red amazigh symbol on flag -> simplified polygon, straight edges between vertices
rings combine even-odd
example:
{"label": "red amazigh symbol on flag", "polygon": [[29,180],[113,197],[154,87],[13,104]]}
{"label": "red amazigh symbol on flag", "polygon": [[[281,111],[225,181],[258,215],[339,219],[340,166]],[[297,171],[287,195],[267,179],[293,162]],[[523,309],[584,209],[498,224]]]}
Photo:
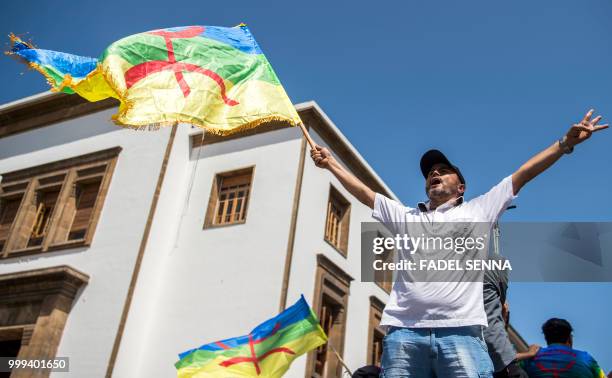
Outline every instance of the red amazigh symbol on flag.
{"label": "red amazigh symbol on flag", "polygon": [[[553,378],[559,378],[561,377],[560,373],[562,372],[569,371],[576,362],[576,354],[569,351],[557,350],[558,351],[544,352],[539,354],[535,359],[537,368],[542,372],[547,373],[552,373]],[[541,357],[552,354],[556,354],[558,352],[565,354],[571,355],[574,359],[569,361],[565,366],[561,367],[557,367],[554,361],[550,362],[552,366],[546,368],[542,362],[538,361]]]}
{"label": "red amazigh symbol on flag", "polygon": [[191,90],[183,75],[183,71],[200,73],[214,80],[220,88],[222,98],[225,103],[230,106],[238,105],[237,101],[231,99],[226,96],[226,88],[223,79],[216,73],[212,71],[190,63],[177,62],[174,52],[172,41],[173,38],[190,38],[195,37],[204,32],[204,27],[200,26],[193,26],[177,31],[160,30],[149,32],[148,34],[160,36],[164,38],[168,54],[168,61],[149,61],[141,63],[132,67],[126,71],[125,76],[126,84],[128,89],[141,80],[151,74],[166,70],[170,70],[174,71],[176,79],[185,97],[189,95]]}
{"label": "red amazigh symbol on flag", "polygon": [[[274,348],[259,356],[255,355],[254,345],[262,342],[276,333],[280,327],[280,323],[276,323],[270,334],[259,339],[254,339],[251,333],[249,336],[249,344],[251,355],[250,357],[234,357],[220,363],[221,366],[226,367],[236,364],[246,362],[250,362],[254,364],[257,375],[260,375],[261,371],[259,363],[270,355],[276,353],[280,353],[295,354],[295,352],[288,348],[282,347]],[[229,349],[229,347],[220,342],[216,344],[224,349]]]}

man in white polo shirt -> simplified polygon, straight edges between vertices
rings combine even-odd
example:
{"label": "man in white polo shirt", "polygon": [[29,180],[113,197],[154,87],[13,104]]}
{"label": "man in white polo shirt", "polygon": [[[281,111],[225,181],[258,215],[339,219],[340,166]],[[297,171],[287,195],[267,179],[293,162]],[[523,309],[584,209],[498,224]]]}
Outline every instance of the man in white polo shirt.
{"label": "man in white polo shirt", "polygon": [[[453,377],[492,377],[493,368],[482,334],[482,327],[488,325],[483,304],[483,281],[438,282],[398,279],[394,284],[380,324],[389,327],[383,344],[382,377]],[[420,166],[425,179],[425,187],[429,202],[418,204],[417,208],[410,208],[373,191],[340,165],[326,148],[318,146],[311,152],[312,159],[318,167],[331,171],[347,190],[363,203],[373,209],[373,217],[383,223],[395,234],[410,233],[410,224],[423,226],[447,222],[494,223],[525,184],[555,163],[562,155],[571,153],[576,145],[588,139],[594,132],[605,129],[609,125],[598,125],[601,115],[591,119],[594,110],[590,110],[580,123],[573,125],[565,136],[529,160],[510,176],[505,178],[485,194],[468,201],[464,201],[465,181],[458,167],[454,166],[439,150],[430,150],[423,155]]]}

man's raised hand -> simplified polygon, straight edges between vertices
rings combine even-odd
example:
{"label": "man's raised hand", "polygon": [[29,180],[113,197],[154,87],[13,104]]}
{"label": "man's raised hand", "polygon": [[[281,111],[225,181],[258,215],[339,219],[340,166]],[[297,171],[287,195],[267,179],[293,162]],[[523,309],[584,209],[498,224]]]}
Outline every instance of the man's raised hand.
{"label": "man's raised hand", "polygon": [[315,149],[311,149],[311,156],[316,166],[320,168],[329,168],[330,161],[333,157],[328,149],[317,145],[315,145]]}
{"label": "man's raised hand", "polygon": [[362,203],[370,208],[374,208],[375,198],[375,192],[373,191],[366,185],[340,164],[335,159],[328,149],[317,145],[315,145],[311,152],[311,156],[313,161],[317,167],[327,169],[338,179],[345,189]]}
{"label": "man's raised hand", "polygon": [[571,147],[581,143],[591,137],[591,135],[595,132],[608,128],[609,126],[608,124],[598,125],[602,118],[603,117],[599,115],[592,119],[591,118],[594,112],[594,109],[590,109],[580,123],[574,124],[568,131],[565,136],[567,145]]}

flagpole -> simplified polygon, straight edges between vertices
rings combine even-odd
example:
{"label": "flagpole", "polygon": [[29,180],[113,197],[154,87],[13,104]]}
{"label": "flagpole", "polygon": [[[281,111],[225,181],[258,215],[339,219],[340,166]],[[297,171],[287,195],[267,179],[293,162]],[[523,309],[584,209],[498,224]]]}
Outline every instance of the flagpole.
{"label": "flagpole", "polygon": [[309,133],[307,129],[305,127],[303,123],[299,123],[299,127],[300,127],[307,141],[310,146],[311,150],[314,150],[316,145]]}
{"label": "flagpole", "polygon": [[331,344],[328,340],[328,343],[327,343],[329,347],[338,359],[341,364],[344,368],[349,374],[351,377],[353,374],[344,361],[340,355],[336,350]]}

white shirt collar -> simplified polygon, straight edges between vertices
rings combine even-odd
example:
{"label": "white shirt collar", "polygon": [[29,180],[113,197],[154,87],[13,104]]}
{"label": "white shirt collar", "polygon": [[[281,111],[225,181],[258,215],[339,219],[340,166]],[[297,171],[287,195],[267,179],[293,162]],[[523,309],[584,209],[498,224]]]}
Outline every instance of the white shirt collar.
{"label": "white shirt collar", "polygon": [[[450,200],[443,204],[437,207],[436,210],[445,210],[452,207],[460,205],[464,202],[464,200],[463,196],[461,196]],[[430,211],[430,201],[426,201],[428,202],[419,202],[417,205],[419,210],[423,212],[427,212]]]}

